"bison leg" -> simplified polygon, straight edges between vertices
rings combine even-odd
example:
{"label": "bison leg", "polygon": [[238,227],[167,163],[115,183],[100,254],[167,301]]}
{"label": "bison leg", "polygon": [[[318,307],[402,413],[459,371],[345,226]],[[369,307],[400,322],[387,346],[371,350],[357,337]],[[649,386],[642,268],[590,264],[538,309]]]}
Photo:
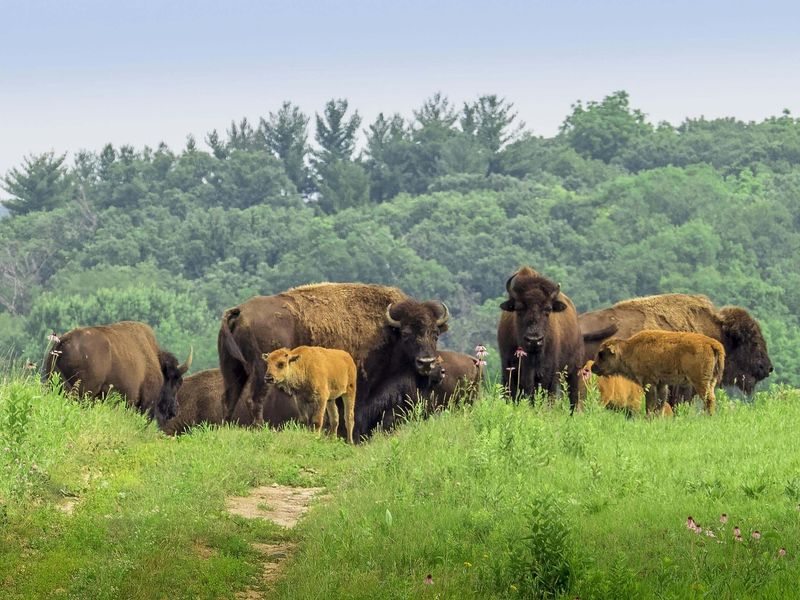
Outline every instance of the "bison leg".
{"label": "bison leg", "polygon": [[347,431],[347,440],[351,445],[354,444],[353,437],[354,421],[355,393],[342,395],[342,398],[344,410],[344,419]]}
{"label": "bison leg", "polygon": [[[313,421],[317,434],[321,435],[327,403],[323,398],[325,397],[319,393],[315,393],[312,397],[313,406],[315,407],[315,413],[313,417]],[[337,420],[338,418],[338,412],[337,414]]]}
{"label": "bison leg", "polygon": [[339,419],[339,413],[335,399],[332,399],[327,402],[326,406],[327,416],[328,414],[329,431],[334,437],[338,435]]}
{"label": "bison leg", "polygon": [[579,370],[576,368],[570,370],[567,374],[567,379],[568,393],[570,404],[570,414],[572,415],[579,406]]}
{"label": "bison leg", "polygon": [[712,377],[709,381],[702,381],[694,384],[695,392],[703,399],[705,411],[710,415],[714,415],[716,402],[715,395],[715,382]]}
{"label": "bison leg", "polygon": [[662,413],[663,404],[667,396],[667,385],[651,384],[646,392],[646,411],[647,415],[658,414]]}

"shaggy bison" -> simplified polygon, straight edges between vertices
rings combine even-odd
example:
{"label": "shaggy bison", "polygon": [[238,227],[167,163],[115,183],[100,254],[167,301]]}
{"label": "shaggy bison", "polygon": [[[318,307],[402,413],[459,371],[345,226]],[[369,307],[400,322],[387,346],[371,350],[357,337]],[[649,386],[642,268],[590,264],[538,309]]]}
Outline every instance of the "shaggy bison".
{"label": "shaggy bison", "polygon": [[220,366],[225,381],[227,410],[231,411],[242,396],[257,406],[263,406],[264,420],[276,426],[299,415],[278,389],[266,390],[264,382],[265,367],[261,355],[282,347],[292,348],[303,345],[340,349],[350,354],[358,367],[358,398],[355,417],[355,438],[369,432],[369,423],[361,416],[368,408],[372,391],[395,372],[409,364],[422,376],[430,374],[435,358],[439,334],[446,330],[449,314],[446,306],[439,302],[420,302],[409,298],[396,287],[346,283],[324,283],[298,287],[276,295],[254,297],[224,313],[218,339]]}
{"label": "shaggy bison", "polygon": [[726,357],[723,385],[736,385],[747,394],[751,394],[757,383],[767,377],[773,369],[767,350],[767,346],[758,323],[745,309],[737,307],[727,307],[717,310],[708,298],[702,295],[664,294],[623,301],[607,308],[582,314],[578,317],[585,344],[585,360],[593,359],[603,341],[611,337],[626,339],[638,332],[647,329],[701,333],[722,343],[725,349]]}
{"label": "shaggy bison", "polygon": [[643,387],[650,385],[654,398],[653,408],[660,409],[666,399],[665,386],[691,385],[704,402],[706,411],[712,415],[715,408],[714,388],[722,379],[725,360],[725,350],[720,342],[702,334],[653,330],[644,330],[624,340],[614,338],[603,343],[598,352],[597,358],[592,366],[592,372],[601,376],[621,375]]}
{"label": "shaggy bison", "polygon": [[284,392],[294,398],[305,423],[309,425],[314,425],[318,433],[321,433],[326,411],[331,432],[337,435],[340,415],[335,401],[341,397],[344,408],[344,418],[348,442],[353,444],[353,434],[357,381],[356,366],[351,356],[346,351],[309,346],[301,346],[293,349],[280,348],[262,356],[266,364],[265,382],[274,384]]}
{"label": "shaggy bison", "polygon": [[[620,375],[596,376],[596,383],[600,398],[600,404],[606,408],[623,411],[629,416],[641,413],[641,400],[645,395],[644,389],[638,384]],[[580,374],[581,397],[585,398],[587,385],[592,376],[593,360],[589,360],[582,368]],[[673,414],[670,404],[664,402],[662,415],[668,416]]]}
{"label": "shaggy bison", "polygon": [[104,396],[113,390],[119,392],[130,405],[156,419],[160,427],[176,414],[176,394],[192,361],[191,350],[185,363],[179,365],[175,356],[159,347],[151,328],[146,324],[130,321],[124,321],[108,325],[77,328],[63,334],[51,350],[52,360],[46,360],[44,376],[49,377],[53,371],[58,372],[67,389],[75,389],[79,395]]}
{"label": "shaggy bison", "polygon": [[202,371],[184,378],[183,383],[177,393],[177,413],[175,417],[167,421],[162,428],[167,435],[174,435],[183,433],[193,426],[202,423],[217,425],[230,422],[245,426],[258,425],[262,423],[260,410],[255,414],[246,402],[238,402],[231,418],[227,420],[224,402],[224,384],[221,371],[217,368]]}
{"label": "shaggy bison", "polygon": [[502,312],[498,328],[498,343],[501,361],[503,381],[514,399],[521,393],[532,396],[538,388],[552,395],[558,391],[560,374],[564,373],[568,386],[571,413],[578,403],[578,372],[583,362],[583,343],[574,306],[570,299],[560,291],[560,286],[528,267],[523,267],[506,281],[508,299],[500,305]]}

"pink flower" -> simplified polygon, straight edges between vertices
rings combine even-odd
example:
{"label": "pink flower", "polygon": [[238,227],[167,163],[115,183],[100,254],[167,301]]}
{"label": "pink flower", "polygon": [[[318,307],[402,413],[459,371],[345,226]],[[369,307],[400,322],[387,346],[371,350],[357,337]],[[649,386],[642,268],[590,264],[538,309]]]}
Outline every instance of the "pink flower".
{"label": "pink flower", "polygon": [[527,354],[522,347],[518,347],[516,351],[515,352],[515,357],[520,358],[522,358],[527,356]]}
{"label": "pink flower", "polygon": [[52,332],[47,336],[48,341],[55,343],[59,343],[60,342],[60,338],[54,333],[56,332]]}
{"label": "pink flower", "polygon": [[433,583],[432,575],[430,574],[429,574],[425,577],[424,582],[424,584],[427,585],[433,585],[434,581]]}
{"label": "pink flower", "polygon": [[782,557],[786,556],[787,553],[785,548],[781,547],[778,552],[778,554],[781,558]]}
{"label": "pink flower", "polygon": [[727,523],[728,519],[728,517],[726,513],[722,513],[719,519],[722,524],[723,524]]}
{"label": "pink flower", "polygon": [[714,538],[716,536],[713,531],[709,529],[710,530],[706,530],[706,536]]}
{"label": "pink flower", "polygon": [[697,525],[694,531],[695,531],[695,533],[699,535],[700,534],[703,532],[703,528],[701,526]]}
{"label": "pink flower", "polygon": [[511,372],[517,369],[515,368],[517,367],[509,367],[505,369],[510,372]]}
{"label": "pink flower", "polygon": [[477,366],[486,366],[487,364],[488,363],[484,360],[480,360],[477,362]]}
{"label": "pink flower", "polygon": [[733,530],[734,536],[739,536],[741,535],[741,531],[739,527],[737,526],[735,526]]}
{"label": "pink flower", "polygon": [[751,537],[755,540],[759,540],[761,538],[761,534],[760,531],[756,530],[751,533]]}
{"label": "pink flower", "polygon": [[62,351],[58,350],[52,350],[50,353],[51,355],[56,356],[60,356],[62,353]]}
{"label": "pink flower", "polygon": [[696,524],[692,516],[688,516],[687,518],[686,525],[687,529],[694,530],[696,526]]}
{"label": "pink flower", "polygon": [[742,536],[737,534],[734,539],[739,542],[743,541],[742,540]]}
{"label": "pink flower", "polygon": [[477,345],[475,348],[475,355],[479,358],[483,358],[483,357],[487,356],[488,353],[484,345]]}

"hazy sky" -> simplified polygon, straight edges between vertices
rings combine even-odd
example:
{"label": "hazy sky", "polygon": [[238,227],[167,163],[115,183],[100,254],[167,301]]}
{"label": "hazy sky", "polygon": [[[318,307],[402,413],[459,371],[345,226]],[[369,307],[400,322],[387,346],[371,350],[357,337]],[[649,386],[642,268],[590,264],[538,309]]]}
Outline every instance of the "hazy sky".
{"label": "hazy sky", "polygon": [[800,116],[800,2],[687,1],[589,2],[554,0],[547,2],[395,1],[307,2],[153,2],[0,0],[0,175],[19,163],[25,154],[47,151],[99,150],[106,142],[153,146],[162,140],[179,149],[190,132],[200,140],[213,128],[224,129],[233,118],[266,116],[288,98],[311,114],[332,97],[346,97],[368,122],[380,111],[407,114],[438,89],[459,103],[485,93],[497,93],[514,102],[523,120],[538,134],[553,135],[574,101],[597,99],[623,88],[652,121],[680,122],[685,116],[731,116],[756,121],[787,108]]}

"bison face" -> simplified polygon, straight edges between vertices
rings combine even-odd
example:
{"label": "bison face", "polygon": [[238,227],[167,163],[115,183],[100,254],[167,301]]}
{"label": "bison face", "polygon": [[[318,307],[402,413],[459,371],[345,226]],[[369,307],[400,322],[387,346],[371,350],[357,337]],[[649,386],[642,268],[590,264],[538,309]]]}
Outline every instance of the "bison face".
{"label": "bison face", "polygon": [[607,340],[599,349],[596,359],[591,366],[591,372],[599,376],[607,376],[620,374],[624,369],[620,355],[619,348],[615,340]]}
{"label": "bison face", "polygon": [[267,354],[261,354],[266,364],[266,369],[264,381],[269,384],[275,384],[281,389],[285,391],[287,387],[287,383],[291,370],[291,365],[299,359],[300,355],[294,354],[286,348],[280,348]]}
{"label": "bison face", "polygon": [[724,373],[724,382],[735,384],[747,394],[751,394],[758,382],[766,378],[774,370],[767,351],[767,346],[758,324],[746,310],[736,307],[727,307],[720,310],[720,315],[722,319],[722,342],[725,348],[726,354]]}
{"label": "bison face", "polygon": [[386,322],[391,328],[399,333],[399,339],[395,347],[395,354],[394,359],[406,364],[411,363],[419,375],[429,377],[437,357],[436,353],[439,335],[447,330],[447,322],[449,318],[449,312],[447,306],[443,303],[430,301],[420,302],[413,300],[408,300],[388,305],[386,312]]}
{"label": "bison face", "polygon": [[155,408],[155,416],[157,421],[161,424],[174,417],[177,413],[177,394],[183,382],[183,377],[192,363],[193,349],[190,350],[187,360],[179,366],[177,358],[173,354],[163,351],[159,351],[159,360],[163,378],[163,382],[158,402]]}
{"label": "bison face", "polygon": [[505,311],[514,313],[517,339],[517,344],[529,353],[542,352],[546,342],[546,337],[550,327],[550,317],[552,313],[566,310],[567,306],[559,297],[560,291],[560,286],[528,269],[517,273],[510,278],[506,285],[510,298],[501,304],[500,308]]}

